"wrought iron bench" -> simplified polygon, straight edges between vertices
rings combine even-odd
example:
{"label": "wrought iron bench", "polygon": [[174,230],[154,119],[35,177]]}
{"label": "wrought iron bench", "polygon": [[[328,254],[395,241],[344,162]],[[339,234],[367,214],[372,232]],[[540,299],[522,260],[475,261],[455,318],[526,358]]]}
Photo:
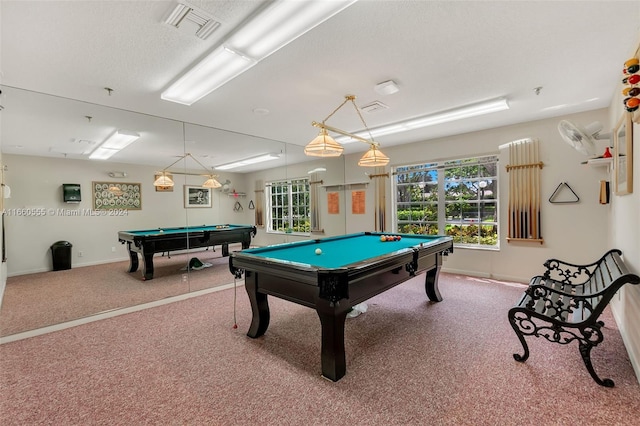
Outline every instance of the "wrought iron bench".
{"label": "wrought iron bench", "polygon": [[525,362],[529,356],[529,350],[524,336],[543,337],[552,342],[566,345],[577,339],[583,361],[592,378],[600,385],[613,388],[614,382],[610,379],[600,379],[593,368],[590,356],[591,349],[604,340],[601,328],[605,324],[597,319],[613,296],[625,283],[640,284],[640,276],[630,273],[621,256],[622,251],[615,249],[609,251],[596,262],[585,265],[577,265],[554,259],[547,260],[544,265],[547,269],[543,275],[533,277],[519,302],[508,313],[509,321],[524,349],[524,355],[513,354],[516,361]]}

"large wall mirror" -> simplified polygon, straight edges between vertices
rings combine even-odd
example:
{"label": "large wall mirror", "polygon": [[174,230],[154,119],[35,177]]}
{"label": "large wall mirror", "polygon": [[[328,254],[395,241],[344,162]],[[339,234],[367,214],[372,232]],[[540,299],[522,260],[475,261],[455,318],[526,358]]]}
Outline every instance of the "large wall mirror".
{"label": "large wall mirror", "polygon": [[[256,225],[257,233],[252,242],[254,246],[345,233],[344,216],[328,215],[325,185],[344,182],[344,158],[315,159],[304,156],[302,147],[227,131],[3,86],[2,135],[2,159],[5,183],[10,187],[11,196],[4,200],[7,280],[0,309],[0,337],[6,336],[171,297],[234,283],[220,246],[209,248],[199,247],[177,252],[157,253],[153,258],[153,279],[144,279],[141,257],[137,271],[129,272],[131,262],[127,245],[119,243],[118,232],[123,231],[222,224]],[[264,211],[269,182],[308,177],[313,183],[317,201],[313,204],[319,228],[307,236],[268,232],[268,212]],[[141,138],[126,148],[127,156],[115,155],[107,160],[89,160],[87,154],[117,128],[138,133]],[[201,188],[208,174],[215,174],[221,187],[208,189],[204,206],[189,202],[188,190]],[[272,154],[274,158],[268,163],[225,170],[212,170],[213,166],[253,157],[260,154]],[[64,201],[63,183],[80,185],[80,200]],[[172,176],[174,187],[155,187],[154,181],[163,169]],[[66,253],[70,256],[70,269],[53,270],[56,262],[64,267]],[[234,244],[229,249],[240,250],[242,244]],[[36,150],[37,146],[46,147],[46,154]],[[106,209],[99,208],[106,203],[113,203]],[[67,250],[60,242],[70,243]],[[189,264],[195,257],[199,263]]]}

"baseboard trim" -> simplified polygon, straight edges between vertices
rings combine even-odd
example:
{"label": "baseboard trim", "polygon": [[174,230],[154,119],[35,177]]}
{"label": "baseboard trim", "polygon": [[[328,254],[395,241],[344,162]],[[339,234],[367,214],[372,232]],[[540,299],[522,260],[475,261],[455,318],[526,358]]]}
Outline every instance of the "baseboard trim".
{"label": "baseboard trim", "polygon": [[28,331],[7,336],[0,337],[0,345],[25,339],[90,323],[101,320],[148,309],[212,293],[233,288],[235,283],[236,287],[244,286],[244,280],[238,280],[234,283],[231,283],[207,289],[192,292],[134,306],[101,312],[90,316],[66,322]]}

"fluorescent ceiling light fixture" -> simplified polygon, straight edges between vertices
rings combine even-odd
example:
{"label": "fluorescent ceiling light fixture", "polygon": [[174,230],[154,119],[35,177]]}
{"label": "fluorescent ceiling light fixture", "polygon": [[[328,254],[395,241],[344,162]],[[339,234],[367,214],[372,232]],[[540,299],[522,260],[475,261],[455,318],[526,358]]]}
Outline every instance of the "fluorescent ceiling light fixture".
{"label": "fluorescent ceiling light fixture", "polygon": [[119,150],[124,148],[139,138],[140,136],[138,133],[121,130],[117,130],[100,146],[103,148]]}
{"label": "fluorescent ceiling light fixture", "polygon": [[160,95],[162,99],[186,105],[191,105],[245,71],[254,66],[257,62],[226,46],[221,46],[216,49],[201,62],[185,74]]}
{"label": "fluorescent ceiling light fixture", "polygon": [[187,105],[191,105],[252,67],[257,63],[357,1],[357,0],[279,0],[271,3],[256,15],[246,24],[234,32],[232,36],[186,73],[161,94],[162,99]]}
{"label": "fluorescent ceiling light fixture", "polygon": [[[374,138],[387,135],[394,134],[449,122],[482,115],[509,109],[509,106],[506,98],[498,98],[487,101],[472,104],[428,115],[411,119],[401,122],[370,129],[370,133]],[[335,139],[342,143],[348,143],[355,141],[348,137],[340,137]],[[358,136],[364,136],[369,134],[365,131],[362,131],[354,134]]]}
{"label": "fluorescent ceiling light fixture", "polygon": [[97,148],[89,156],[90,159],[99,159],[103,160],[109,158],[132,143],[140,137],[138,133],[122,130],[117,130],[112,134]]}
{"label": "fluorescent ceiling light fixture", "polygon": [[120,150],[108,149],[100,147],[99,147],[92,152],[89,157],[90,159],[105,160],[109,158],[118,152]]}
{"label": "fluorescent ceiling light fixture", "polygon": [[258,163],[268,161],[274,160],[279,158],[279,154],[270,153],[262,155],[241,160],[236,162],[221,165],[213,167],[217,170],[226,170],[230,169]]}

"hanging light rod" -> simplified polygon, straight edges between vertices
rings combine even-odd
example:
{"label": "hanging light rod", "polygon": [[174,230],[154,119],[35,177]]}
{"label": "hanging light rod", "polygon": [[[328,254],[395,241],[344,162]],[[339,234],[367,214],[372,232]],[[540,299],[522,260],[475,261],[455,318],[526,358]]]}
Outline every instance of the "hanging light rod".
{"label": "hanging light rod", "polygon": [[[174,162],[165,168],[160,172],[156,172],[161,175],[154,181],[154,186],[167,186],[171,187],[176,185],[170,175],[172,174],[189,175],[195,175],[204,176],[208,178],[203,184],[202,186],[206,188],[218,188],[222,186],[215,178],[219,176],[211,173],[210,173],[208,168],[206,167],[190,153],[186,153],[180,157]],[[206,171],[209,173],[205,174],[200,174],[185,172],[169,171],[169,169],[180,161],[186,159],[188,156],[192,159]]]}
{"label": "hanging light rod", "polygon": [[312,126],[316,127],[344,135],[353,139],[379,147],[379,142],[371,141],[359,136],[342,130],[325,124],[323,123],[319,123],[313,120]]}

